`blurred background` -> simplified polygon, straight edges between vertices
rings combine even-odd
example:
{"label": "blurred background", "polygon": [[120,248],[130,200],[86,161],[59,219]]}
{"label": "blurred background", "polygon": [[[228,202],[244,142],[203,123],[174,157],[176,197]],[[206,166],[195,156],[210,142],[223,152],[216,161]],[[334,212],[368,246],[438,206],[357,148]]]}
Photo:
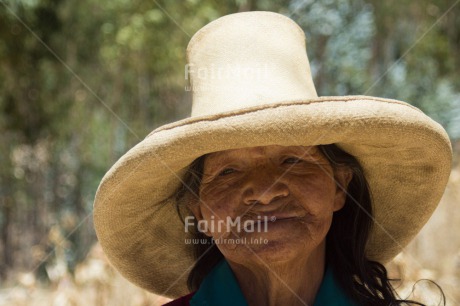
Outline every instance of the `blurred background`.
{"label": "blurred background", "polygon": [[308,52],[318,95],[339,95],[364,94],[403,100],[415,105],[445,127],[451,138],[455,152],[454,165],[448,187],[439,208],[420,234],[388,267],[391,276],[403,279],[395,285],[403,297],[420,298],[429,305],[439,305],[440,293],[434,284],[418,279],[432,279],[443,288],[449,305],[460,305],[460,165],[460,0],[386,0],[236,0],[232,1],[198,0],[175,1],[157,0],[90,0],[80,1],[58,0],[1,0],[0,8],[0,305],[160,305],[167,300],[130,285],[110,267],[97,243],[92,221],[92,205],[96,189],[103,175],[117,159],[156,127],[188,116],[191,106],[191,94],[184,89],[185,48],[192,35],[205,24],[223,15],[247,10],[267,10],[285,14],[301,25],[306,32]]}

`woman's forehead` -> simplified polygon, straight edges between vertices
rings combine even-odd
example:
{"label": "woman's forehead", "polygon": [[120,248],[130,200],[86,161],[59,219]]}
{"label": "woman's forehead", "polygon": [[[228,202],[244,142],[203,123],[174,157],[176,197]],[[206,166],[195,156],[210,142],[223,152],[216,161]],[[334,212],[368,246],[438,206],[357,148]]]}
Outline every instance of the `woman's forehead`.
{"label": "woman's forehead", "polygon": [[295,154],[297,157],[322,156],[317,146],[286,146],[272,145],[270,146],[263,146],[234,149],[209,153],[206,158],[206,161],[211,161],[215,162],[222,161],[229,159],[229,158],[234,159],[253,157],[269,157],[273,156]]}

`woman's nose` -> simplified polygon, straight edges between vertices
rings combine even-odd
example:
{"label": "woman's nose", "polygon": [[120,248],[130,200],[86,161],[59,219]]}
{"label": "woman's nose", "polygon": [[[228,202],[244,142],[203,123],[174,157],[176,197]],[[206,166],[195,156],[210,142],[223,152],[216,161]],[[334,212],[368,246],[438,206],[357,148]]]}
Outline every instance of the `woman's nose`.
{"label": "woman's nose", "polygon": [[269,204],[278,199],[285,197],[289,195],[289,191],[288,187],[285,183],[281,181],[281,175],[276,175],[265,173],[260,172],[253,174],[250,178],[249,177],[244,185],[245,190],[243,192],[243,202],[248,205],[256,203],[265,204]]}

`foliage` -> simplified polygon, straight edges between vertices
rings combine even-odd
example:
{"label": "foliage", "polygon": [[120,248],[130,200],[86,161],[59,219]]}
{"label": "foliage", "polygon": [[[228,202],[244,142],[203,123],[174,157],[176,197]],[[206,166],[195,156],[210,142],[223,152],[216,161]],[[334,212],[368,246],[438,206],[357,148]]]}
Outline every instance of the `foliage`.
{"label": "foliage", "polygon": [[307,45],[319,95],[331,95],[364,94],[384,97],[406,101],[418,107],[444,126],[453,138],[460,138],[460,82],[458,76],[460,65],[460,20],[454,16],[460,11],[458,6],[449,10],[455,1],[418,1],[417,3],[405,1],[343,0],[313,1],[293,0],[291,4],[292,17],[302,25],[307,34]]}
{"label": "foliage", "polygon": [[31,271],[48,279],[60,261],[58,254],[62,254],[65,269],[72,271],[84,257],[96,238],[91,223],[92,202],[99,182],[106,171],[118,158],[153,129],[165,123],[185,117],[190,110],[190,95],[184,89],[185,48],[192,35],[204,25],[220,16],[244,10],[268,10],[284,13],[298,22],[306,31],[308,51],[319,95],[367,94],[405,100],[421,108],[447,128],[452,138],[460,138],[460,57],[460,4],[444,15],[454,1],[444,0],[428,1],[320,0],[243,0],[227,1],[205,0],[169,1],[122,0],[78,1],[54,0],[0,1],[0,229],[0,279],[12,278],[15,270]]}

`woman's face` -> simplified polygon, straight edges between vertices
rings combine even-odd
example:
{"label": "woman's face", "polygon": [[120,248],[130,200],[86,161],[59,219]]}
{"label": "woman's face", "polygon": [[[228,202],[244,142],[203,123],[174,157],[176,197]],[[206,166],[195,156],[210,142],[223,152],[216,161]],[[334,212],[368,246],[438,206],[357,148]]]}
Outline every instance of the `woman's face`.
{"label": "woman's face", "polygon": [[331,225],[333,212],[342,208],[345,201],[345,193],[336,183],[346,186],[351,178],[350,170],[340,168],[334,171],[328,161],[315,146],[311,147],[293,146],[288,147],[278,146],[266,146],[223,151],[210,154],[205,158],[203,176],[199,194],[200,202],[191,208],[198,220],[202,220],[200,228],[207,235],[213,237],[219,249],[227,259],[242,263],[257,257],[268,260],[284,260],[288,257],[309,254],[318,248],[324,248],[325,237]]}

